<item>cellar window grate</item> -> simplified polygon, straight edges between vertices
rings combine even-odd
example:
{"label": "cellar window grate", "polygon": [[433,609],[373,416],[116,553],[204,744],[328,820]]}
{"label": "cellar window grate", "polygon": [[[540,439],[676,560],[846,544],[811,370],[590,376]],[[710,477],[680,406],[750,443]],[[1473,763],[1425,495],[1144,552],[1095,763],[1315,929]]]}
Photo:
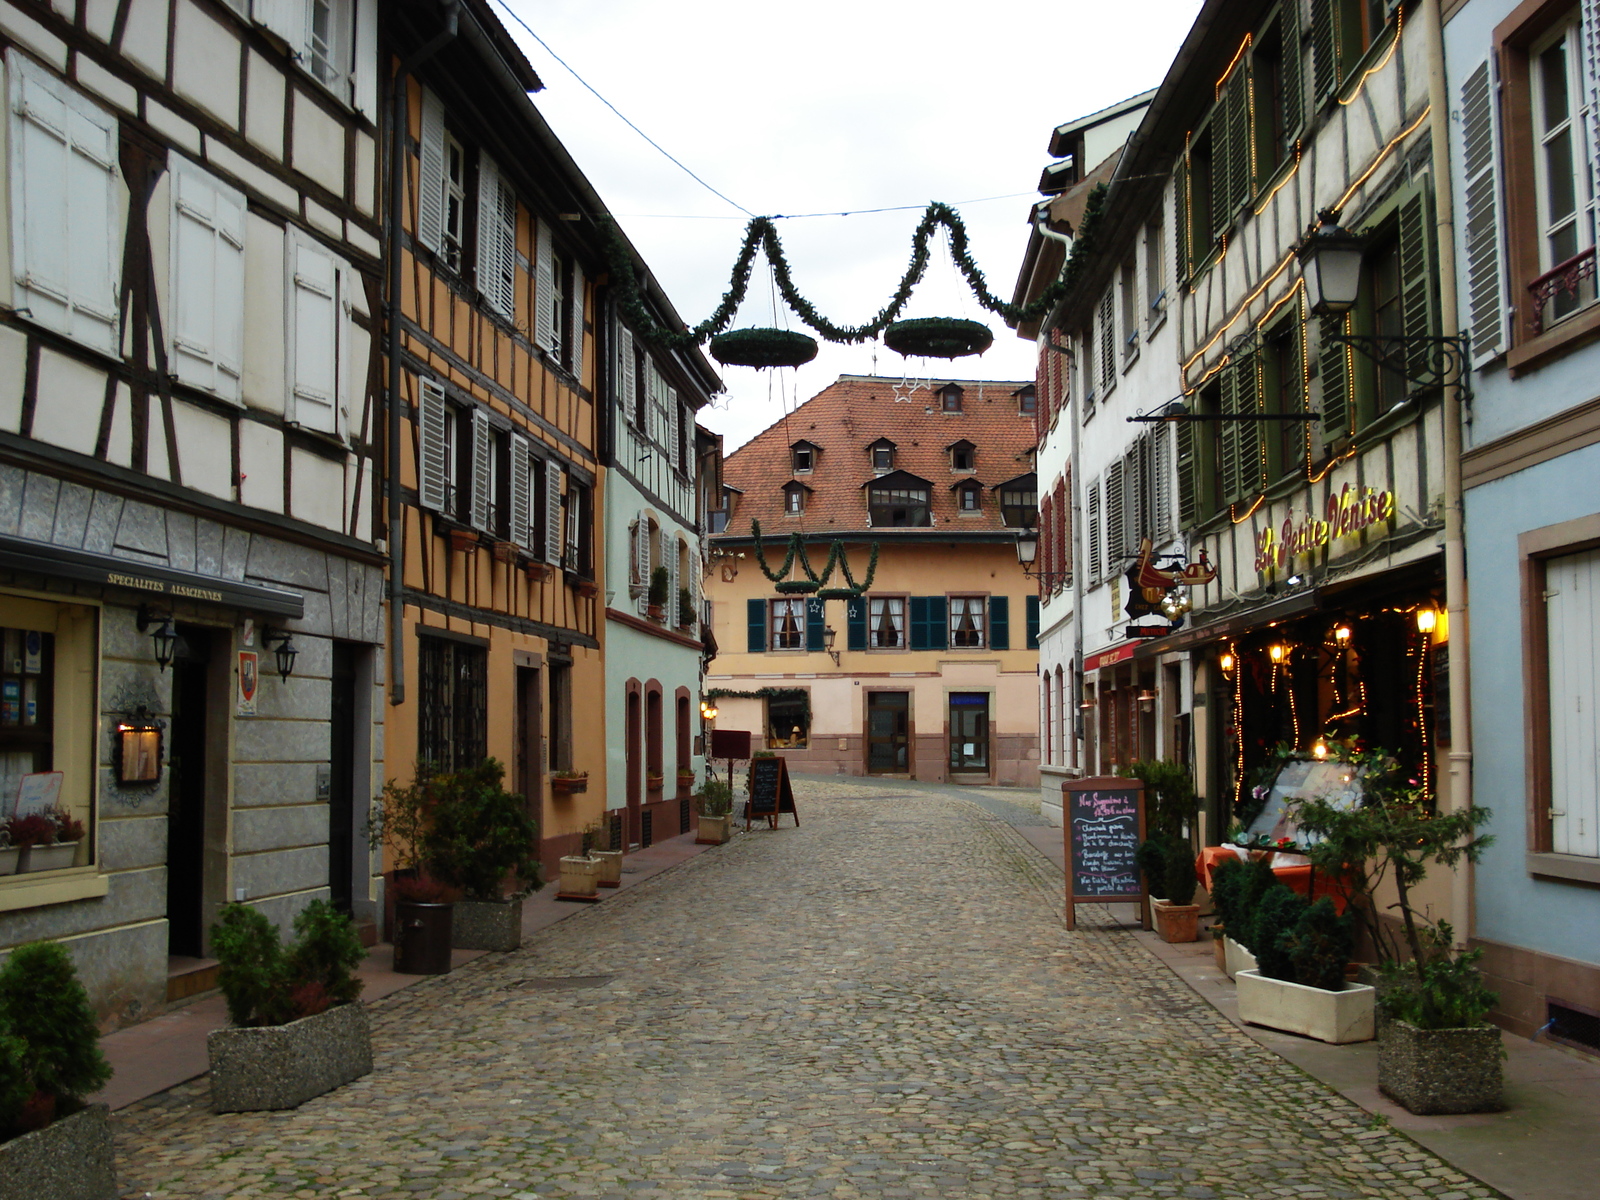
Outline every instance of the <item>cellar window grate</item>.
{"label": "cellar window grate", "polygon": [[1553,1040],[1572,1047],[1594,1053],[1600,1053],[1600,1014],[1576,1005],[1550,1000],[1547,1004],[1547,1034]]}

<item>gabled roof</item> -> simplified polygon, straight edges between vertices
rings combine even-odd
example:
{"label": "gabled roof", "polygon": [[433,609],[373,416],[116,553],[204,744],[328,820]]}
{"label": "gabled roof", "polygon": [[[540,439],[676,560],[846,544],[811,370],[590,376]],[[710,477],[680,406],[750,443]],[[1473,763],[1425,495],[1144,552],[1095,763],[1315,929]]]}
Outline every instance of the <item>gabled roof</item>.
{"label": "gabled roof", "polygon": [[932,488],[932,481],[915,475],[903,470],[896,470],[870,478],[861,484],[861,488],[878,487],[913,487],[919,485],[928,488]]}
{"label": "gabled roof", "polygon": [[976,444],[966,438],[962,438],[945,446],[943,450],[948,451],[964,447],[976,449]]}
{"label": "gabled roof", "polygon": [[804,447],[808,447],[819,451],[823,449],[820,445],[807,439],[801,439],[791,443],[788,447],[792,450]]}

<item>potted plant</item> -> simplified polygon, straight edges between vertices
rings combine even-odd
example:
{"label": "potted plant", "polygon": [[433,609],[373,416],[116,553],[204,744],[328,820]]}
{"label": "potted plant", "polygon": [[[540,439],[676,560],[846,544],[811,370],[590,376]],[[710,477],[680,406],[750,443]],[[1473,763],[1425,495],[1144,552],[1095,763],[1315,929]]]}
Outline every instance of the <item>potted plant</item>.
{"label": "potted plant", "polygon": [[649,586],[647,602],[647,613],[651,619],[662,621],[668,599],[670,584],[670,575],[667,567],[661,564],[652,570]]}
{"label": "potted plant", "polygon": [[593,856],[593,850],[598,840],[600,823],[596,821],[584,827],[581,833],[581,854],[564,856],[559,860],[560,876],[558,899],[582,902],[596,902],[599,898],[597,891],[600,869],[600,860]]}
{"label": "potted plant", "polygon": [[[430,875],[465,895],[456,902],[452,918],[452,944],[455,948],[508,952],[521,946],[523,896],[542,885],[537,855],[539,840],[537,827],[527,814],[525,799],[503,789],[504,768],[491,757],[478,766],[438,778],[430,840],[431,850]],[[513,882],[513,895],[502,894],[508,879]]]}
{"label": "potted plant", "polygon": [[78,844],[85,836],[85,824],[62,809],[56,808],[41,814],[49,824],[48,836],[34,844],[25,864],[19,864],[19,870],[38,871],[65,869],[73,866]]}
{"label": "potted plant", "polygon": [[1374,1033],[1374,987],[1347,981],[1344,974],[1354,945],[1353,921],[1349,914],[1339,915],[1330,896],[1310,903],[1281,883],[1265,892],[1250,919],[1251,937],[1259,966],[1236,973],[1240,1020],[1337,1044],[1370,1040]]}
{"label": "potted plant", "polygon": [[692,628],[696,620],[690,588],[685,587],[679,589],[677,605],[677,623],[680,628],[685,629]]}
{"label": "potted plant", "polygon": [[731,838],[731,815],[733,798],[731,785],[721,780],[706,780],[695,799],[698,818],[697,844],[724,844]]}
{"label": "potted plant", "polygon": [[[623,850],[610,848],[609,828],[603,817],[592,825],[592,845],[587,852],[600,863],[596,881],[598,887],[616,888],[620,886],[624,854]],[[606,848],[600,848],[603,842]]]}
{"label": "potted plant", "polygon": [[218,979],[233,1027],[211,1031],[207,1039],[213,1109],[219,1112],[288,1109],[370,1073],[372,1066],[370,1027],[366,1007],[357,1001],[364,983],[354,972],[367,956],[351,919],[320,899],[309,904],[294,919],[295,942],[283,947],[276,927],[260,910],[244,904],[225,904],[210,937],[220,967]]}
{"label": "potted plant", "polygon": [[1160,897],[1153,906],[1160,935],[1168,942],[1194,942],[1198,935],[1199,907],[1192,902],[1198,882],[1189,831],[1200,804],[1186,766],[1172,760],[1141,760],[1128,765],[1120,773],[1144,782],[1148,840],[1138,848],[1137,857],[1153,897]]}
{"label": "potted plant", "polygon": [[451,970],[453,907],[448,890],[431,872],[437,857],[436,810],[452,784],[449,777],[426,764],[419,764],[412,782],[403,786],[392,779],[384,787],[381,814],[371,825],[372,843],[389,847],[397,866],[391,878],[396,900],[391,931],[395,972],[405,974],[444,974]]}
{"label": "potted plant", "polygon": [[559,796],[576,794],[586,792],[587,788],[588,776],[587,772],[581,772],[569,769],[555,772],[551,777],[551,785],[553,794]]}
{"label": "potted plant", "polygon": [[[1418,907],[1414,891],[1433,865],[1452,869],[1463,860],[1476,863],[1493,838],[1476,833],[1492,816],[1481,806],[1437,813],[1419,780],[1404,778],[1395,759],[1377,749],[1361,757],[1365,784],[1360,802],[1347,808],[1316,797],[1296,802],[1292,815],[1310,843],[1308,853],[1317,870],[1341,871],[1358,899],[1369,937],[1380,958],[1385,1020],[1380,1031],[1379,1088],[1414,1113],[1455,1113],[1493,1110],[1501,1106],[1501,1032],[1486,1020],[1498,998],[1483,986],[1476,964],[1482,952],[1455,950],[1452,931],[1446,922],[1431,923]],[[1371,900],[1386,881],[1394,885],[1400,928],[1396,932]]]}
{"label": "potted plant", "polygon": [[57,943],[39,942],[17,946],[0,969],[0,1195],[35,1195],[87,1200],[113,1200],[118,1194],[107,1105],[86,1105],[83,1098],[101,1089],[112,1075],[99,1047],[99,1032],[90,1003],[66,950]]}
{"label": "potted plant", "polygon": [[658,795],[664,789],[664,774],[659,771],[646,771],[645,779],[647,792]]}
{"label": "potted plant", "polygon": [[1229,978],[1235,978],[1240,970],[1257,968],[1257,963],[1251,948],[1251,916],[1265,893],[1281,885],[1266,860],[1251,860],[1248,864],[1236,859],[1222,862],[1212,872],[1211,898],[1222,928],[1223,968]]}
{"label": "potted plant", "polygon": [[676,779],[679,792],[691,791],[695,784],[695,773],[692,768],[678,767]]}

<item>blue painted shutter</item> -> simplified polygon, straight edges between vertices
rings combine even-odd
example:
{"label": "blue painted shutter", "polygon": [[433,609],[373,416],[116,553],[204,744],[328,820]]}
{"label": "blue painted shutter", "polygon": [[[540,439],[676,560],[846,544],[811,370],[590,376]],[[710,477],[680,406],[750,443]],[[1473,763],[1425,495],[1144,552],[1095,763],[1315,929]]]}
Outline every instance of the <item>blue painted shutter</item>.
{"label": "blue painted shutter", "polygon": [[867,649],[868,642],[867,621],[867,601],[863,596],[846,601],[847,633],[847,649],[854,651]]}
{"label": "blue painted shutter", "polygon": [[1010,649],[1009,624],[1009,596],[990,596],[989,601],[989,620],[990,646],[994,649],[1006,650]]}
{"label": "blue painted shutter", "polygon": [[766,601],[762,599],[749,599],[747,605],[748,638],[747,647],[749,653],[760,653],[766,650]]}
{"label": "blue painted shutter", "polygon": [[824,602],[812,596],[806,600],[806,648],[808,652],[818,652],[825,649],[824,631],[825,625]]}
{"label": "blue painted shutter", "polygon": [[929,620],[928,607],[930,598],[914,596],[909,598],[910,634],[910,650],[925,650],[930,648],[929,635]]}
{"label": "blue painted shutter", "polygon": [[932,596],[927,598],[928,649],[946,649],[948,645],[947,599],[943,596]]}
{"label": "blue painted shutter", "polygon": [[1025,598],[1026,622],[1026,636],[1025,649],[1038,650],[1038,638],[1040,618],[1040,598],[1036,595],[1030,595]]}

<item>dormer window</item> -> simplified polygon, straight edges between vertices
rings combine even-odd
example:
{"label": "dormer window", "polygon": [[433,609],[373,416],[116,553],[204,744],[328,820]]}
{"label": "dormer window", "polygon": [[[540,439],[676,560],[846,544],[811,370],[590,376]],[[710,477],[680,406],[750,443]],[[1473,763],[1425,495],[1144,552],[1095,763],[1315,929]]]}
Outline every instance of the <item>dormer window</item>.
{"label": "dormer window", "polygon": [[998,489],[1002,514],[1005,525],[1012,528],[1032,528],[1037,524],[1038,514],[1037,485],[1036,474],[1030,473],[999,485]]}
{"label": "dormer window", "polygon": [[1019,406],[1019,412],[1025,414],[1034,414],[1037,410],[1037,390],[1035,385],[1028,384],[1017,390],[1016,394]]}
{"label": "dormer window", "polygon": [[869,520],[872,527],[926,527],[932,524],[929,502],[931,489],[927,481],[904,472],[896,472],[888,477],[871,481],[866,485]]}
{"label": "dormer window", "polygon": [[879,473],[893,470],[895,466],[895,443],[886,438],[881,438],[874,442],[868,447],[873,469]]}
{"label": "dormer window", "polygon": [[815,469],[816,460],[821,448],[808,441],[802,440],[791,445],[791,469],[796,474],[809,474]]}
{"label": "dormer window", "polygon": [[797,515],[805,511],[806,499],[806,494],[812,490],[802,483],[792,480],[783,487],[785,501],[784,510],[787,515]]}
{"label": "dormer window", "polygon": [[975,470],[975,460],[976,446],[970,441],[963,439],[945,447],[950,457],[951,470],[957,472],[971,472]]}
{"label": "dormer window", "polygon": [[941,410],[946,413],[963,411],[963,389],[955,383],[949,383],[939,391]]}
{"label": "dormer window", "polygon": [[793,468],[796,473],[809,472],[813,469],[813,452],[808,448],[797,448],[793,453]]}
{"label": "dormer window", "polygon": [[962,514],[976,514],[982,512],[982,485],[974,481],[958,484],[955,490],[958,512]]}

